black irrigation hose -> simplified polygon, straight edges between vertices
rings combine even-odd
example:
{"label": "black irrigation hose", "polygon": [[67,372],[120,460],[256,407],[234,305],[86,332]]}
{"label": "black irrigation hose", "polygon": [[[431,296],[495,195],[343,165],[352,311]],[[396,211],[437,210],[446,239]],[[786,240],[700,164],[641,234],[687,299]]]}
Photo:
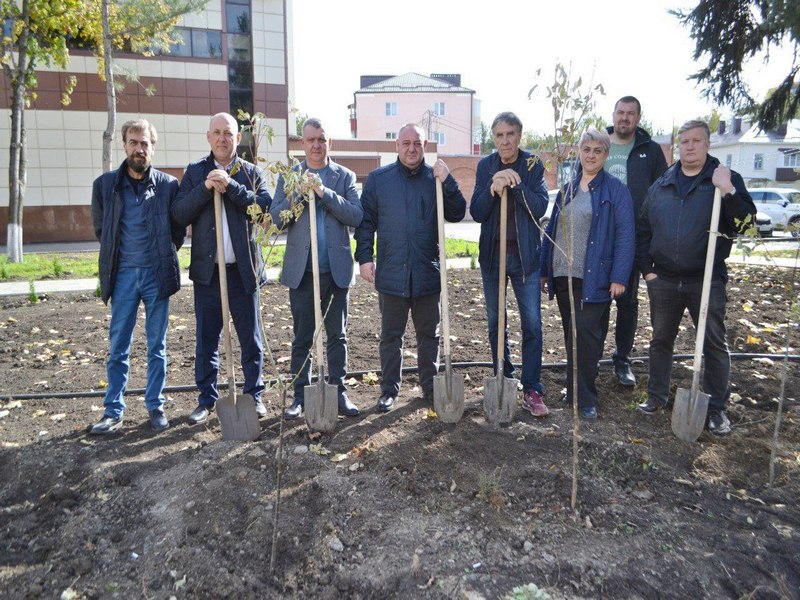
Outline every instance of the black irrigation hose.
{"label": "black irrigation hose", "polygon": [[[105,397],[105,391],[84,391],[82,392],[59,392],[31,394],[0,395],[0,401],[22,400],[82,398]],[[755,353],[730,353],[731,360],[749,360],[759,358],[769,358],[777,362],[787,357],[783,354]],[[492,362],[453,362],[452,368],[468,368],[477,367],[494,368]],[[166,386],[163,391],[167,393],[189,392],[196,391],[196,385]],[[566,362],[541,364],[543,369],[566,369]],[[368,373],[380,373],[377,369],[348,372],[345,377],[362,376]],[[144,387],[125,390],[125,395],[143,394],[145,391]],[[683,360],[693,358],[694,354],[674,354],[673,360]],[[800,362],[800,355],[792,354],[788,356],[788,360],[794,362]],[[402,373],[412,373],[417,371],[417,367],[403,367]],[[633,357],[630,361],[641,362],[648,362],[648,357]],[[613,361],[609,359],[602,359],[599,365],[611,365]],[[218,384],[218,389],[224,390],[228,388],[228,383]],[[271,385],[277,383],[277,379],[270,379],[267,383]],[[237,382],[237,387],[243,387],[243,382]],[[515,365],[517,369],[521,365]],[[317,377],[313,376],[312,381]]]}

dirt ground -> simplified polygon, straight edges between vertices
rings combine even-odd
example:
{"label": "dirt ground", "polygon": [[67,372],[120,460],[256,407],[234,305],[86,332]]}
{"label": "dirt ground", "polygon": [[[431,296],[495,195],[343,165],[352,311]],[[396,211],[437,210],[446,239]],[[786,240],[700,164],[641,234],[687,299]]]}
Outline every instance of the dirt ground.
{"label": "dirt ground", "polygon": [[[87,427],[102,415],[102,397],[3,401],[0,422],[0,596],[7,598],[503,598],[516,587],[531,584],[514,598],[800,598],[800,413],[798,364],[790,364],[774,488],[767,488],[769,457],[782,369],[779,360],[735,360],[732,371],[731,436],[717,439],[705,432],[695,444],[682,443],[671,433],[669,415],[644,416],[633,409],[645,394],[647,364],[634,364],[639,385],[631,392],[615,385],[609,366],[600,369],[600,420],[579,425],[580,468],[577,512],[570,509],[572,466],[572,412],[561,405],[563,341],[556,304],[543,299],[546,397],[552,413],[540,421],[518,409],[514,424],[500,428],[487,424],[482,413],[482,378],[491,374],[486,368],[465,368],[467,411],[459,424],[446,425],[429,415],[413,373],[405,377],[398,407],[386,415],[375,412],[379,388],[354,377],[348,395],[363,410],[360,418],[340,419],[335,434],[311,440],[304,422],[286,423],[283,446],[284,471],[274,572],[269,569],[275,509],[280,398],[274,389],[264,395],[270,411],[259,440],[248,443],[222,442],[217,418],[194,428],[186,420],[196,401],[195,392],[170,392],[166,408],[172,427],[158,436],[150,431],[142,396],[129,396],[123,432],[103,439],[87,437]],[[103,390],[110,311],[89,294],[51,296],[32,306],[25,298],[3,299],[0,321],[0,395]],[[788,273],[752,267],[733,270],[729,287],[729,340],[734,352],[782,352],[788,303],[800,289],[787,290]],[[478,271],[451,271],[452,326],[454,361],[489,361],[482,290]],[[361,280],[351,294],[350,370],[377,370],[378,296]],[[168,342],[170,386],[193,385],[194,320],[190,288],[174,297]],[[288,367],[291,321],[286,290],[275,283],[264,288],[264,319],[279,367]],[[141,318],[133,351],[131,388],[143,387],[146,364]],[[639,331],[634,355],[647,355],[649,307],[642,287]],[[691,387],[690,359],[675,364],[673,386]],[[693,329],[686,319],[677,351],[693,351]],[[520,338],[517,313],[510,311],[511,341],[518,350]],[[415,336],[406,337],[406,366],[414,366]],[[792,353],[800,346],[796,314],[790,327]]]}

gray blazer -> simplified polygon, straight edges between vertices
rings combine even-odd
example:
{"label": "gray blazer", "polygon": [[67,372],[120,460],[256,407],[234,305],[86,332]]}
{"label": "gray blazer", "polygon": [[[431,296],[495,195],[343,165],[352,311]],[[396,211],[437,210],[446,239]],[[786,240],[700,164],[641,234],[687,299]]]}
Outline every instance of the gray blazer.
{"label": "gray blazer", "polygon": [[[339,288],[349,288],[353,279],[354,264],[348,227],[358,227],[364,214],[355,184],[357,178],[353,172],[332,161],[328,161],[334,177],[332,189],[325,187],[322,199],[317,198],[317,210],[323,210],[325,215],[326,240],[332,277]],[[298,220],[286,223],[279,214],[290,207],[291,199],[286,197],[284,186],[282,175],[278,180],[275,197],[269,210],[274,223],[281,229],[288,228],[286,249],[281,278],[282,283],[292,289],[299,287],[310,258],[310,237],[309,212],[306,208]],[[307,170],[307,162],[303,161],[294,169]]]}

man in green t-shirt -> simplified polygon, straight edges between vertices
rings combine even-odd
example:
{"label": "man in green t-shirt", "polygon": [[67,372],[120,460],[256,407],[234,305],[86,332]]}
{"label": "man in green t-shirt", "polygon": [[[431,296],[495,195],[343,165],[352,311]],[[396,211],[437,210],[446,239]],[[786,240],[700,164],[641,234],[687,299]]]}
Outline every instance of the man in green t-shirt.
{"label": "man in green t-shirt", "polygon": [[[611,148],[604,168],[609,173],[626,183],[634,203],[634,215],[638,219],[645,196],[650,185],[657,180],[666,169],[667,165],[664,153],[659,145],[651,139],[650,134],[638,125],[641,118],[641,104],[634,96],[624,96],[616,102],[613,117],[613,126],[606,129],[611,137]],[[635,377],[631,370],[629,361],[638,321],[638,291],[640,275],[638,269],[634,266],[626,293],[616,299],[617,313],[615,334],[616,350],[613,355],[614,369],[616,377],[621,385],[632,387],[636,382]]]}

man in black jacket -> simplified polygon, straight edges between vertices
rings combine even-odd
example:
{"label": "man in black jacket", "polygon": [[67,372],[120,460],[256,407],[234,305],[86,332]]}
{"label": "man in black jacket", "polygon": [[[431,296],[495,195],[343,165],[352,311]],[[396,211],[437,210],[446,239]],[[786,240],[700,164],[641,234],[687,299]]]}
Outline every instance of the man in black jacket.
{"label": "man in black jacket", "polygon": [[687,308],[696,327],[698,319],[713,201],[716,187],[721,191],[722,198],[715,258],[711,284],[704,347],[704,372],[702,388],[710,395],[706,427],[715,435],[727,435],[731,428],[725,409],[729,394],[730,359],[726,340],[725,322],[727,269],[725,263],[732,246],[732,239],[743,225],[755,216],[756,209],[740,175],[721,165],[717,159],[709,155],[710,133],[707,124],[701,121],[688,121],[678,131],[680,160],[649,188],[637,229],[637,261],[648,287],[653,333],[649,354],[648,399],[637,407],[641,411],[651,415],[666,406],[669,392],[674,342],[684,313]]}
{"label": "man in black jacket", "polygon": [[103,302],[111,300],[110,351],[107,366],[108,387],[104,400],[104,416],[90,430],[90,434],[109,434],[122,427],[125,405],[124,396],[129,374],[129,353],[139,305],[144,302],[146,314],[145,328],[147,341],[148,361],[145,402],[154,432],[170,427],[163,410],[166,369],[166,338],[169,310],[169,297],[180,289],[180,275],[177,252],[184,239],[185,229],[170,221],[170,208],[176,198],[178,183],[174,177],[156,170],[151,164],[157,138],[155,128],[145,119],[124,122],[121,133],[126,159],[118,169],[107,173],[95,179],[92,198],[92,216],[96,237],[100,240],[99,277]]}
{"label": "man in black jacket", "polygon": [[212,151],[210,155],[192,163],[186,168],[172,212],[173,218],[182,225],[192,225],[191,265],[189,275],[193,282],[197,333],[195,367],[195,376],[199,391],[198,407],[190,414],[189,421],[194,424],[205,422],[218,399],[217,378],[219,367],[218,346],[222,323],[213,198],[215,190],[222,194],[223,251],[226,268],[230,311],[241,347],[244,382],[243,392],[254,397],[259,417],[266,416],[266,409],[259,398],[263,388],[263,349],[258,311],[258,287],[264,280],[263,261],[260,249],[253,237],[253,226],[247,209],[255,203],[266,213],[272,201],[267,188],[267,178],[260,168],[236,156],[236,150],[241,138],[237,122],[229,113],[219,113],[211,118],[207,138]]}
{"label": "man in black jacket", "polygon": [[[426,402],[433,403],[433,380],[438,367],[440,308],[439,304],[440,292],[439,258],[435,179],[442,181],[445,221],[457,222],[464,218],[467,203],[446,164],[440,159],[430,166],[423,161],[427,142],[424,130],[416,124],[406,124],[399,130],[396,142],[398,161],[371,171],[365,184],[361,198],[364,215],[354,234],[357,243],[355,255],[363,280],[374,284],[378,292],[381,315],[381,334],[379,350],[382,373],[381,392],[377,407],[380,412],[388,412],[395,403],[401,384],[403,340],[410,310],[416,331],[419,378]],[[373,250],[377,234],[377,266]]]}
{"label": "man in black jacket", "polygon": [[[634,203],[634,217],[638,217],[648,189],[668,167],[661,146],[652,140],[649,133],[638,125],[641,118],[641,104],[634,96],[624,96],[616,102],[613,117],[613,126],[606,128],[611,137],[611,146],[605,166],[606,171],[626,183]],[[631,370],[629,360],[633,345],[638,321],[638,292],[640,277],[639,269],[634,266],[625,294],[615,299],[617,310],[615,333],[616,350],[612,356],[615,374],[621,386],[635,386],[636,380]]]}

